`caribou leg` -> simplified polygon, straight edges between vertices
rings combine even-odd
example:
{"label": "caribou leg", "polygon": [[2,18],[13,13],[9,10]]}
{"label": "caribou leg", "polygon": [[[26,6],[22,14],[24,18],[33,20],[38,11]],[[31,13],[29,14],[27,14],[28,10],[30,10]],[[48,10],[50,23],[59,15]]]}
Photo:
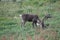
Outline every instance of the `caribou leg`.
{"label": "caribou leg", "polygon": [[22,21],[21,23],[21,27],[24,26],[25,28],[25,25],[26,21]]}
{"label": "caribou leg", "polygon": [[32,24],[32,25],[34,29],[34,21]]}

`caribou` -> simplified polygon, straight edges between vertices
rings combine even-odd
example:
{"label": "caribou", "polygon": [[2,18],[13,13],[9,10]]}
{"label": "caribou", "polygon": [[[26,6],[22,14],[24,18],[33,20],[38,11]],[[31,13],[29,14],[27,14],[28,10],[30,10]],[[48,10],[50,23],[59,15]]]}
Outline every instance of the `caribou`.
{"label": "caribou", "polygon": [[28,22],[32,22],[32,26],[34,27],[34,26],[38,27],[36,26],[41,26],[43,29],[45,27],[44,20],[45,19],[51,18],[50,14],[44,16],[42,20],[40,19],[39,19],[38,15],[30,14],[22,14],[20,15],[19,15],[22,21],[21,22],[21,26],[25,26],[25,23]]}

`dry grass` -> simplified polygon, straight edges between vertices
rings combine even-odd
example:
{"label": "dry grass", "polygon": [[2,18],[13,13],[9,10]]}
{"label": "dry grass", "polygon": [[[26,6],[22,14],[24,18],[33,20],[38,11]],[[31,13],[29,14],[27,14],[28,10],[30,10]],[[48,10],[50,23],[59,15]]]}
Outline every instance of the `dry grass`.
{"label": "dry grass", "polygon": [[[36,31],[34,35],[34,40],[49,40],[50,39],[57,40],[57,39],[56,35],[57,37],[57,32],[53,30],[43,30],[40,29],[36,30]],[[15,38],[16,36],[17,35],[12,35],[6,36],[8,37],[7,39],[5,34],[5,36],[2,36],[2,40],[8,40],[6,39],[13,40],[17,39],[20,40],[24,40],[22,35],[20,34],[19,33],[19,37]],[[25,36],[26,40],[33,40],[32,36],[28,33],[26,33],[26,38]],[[36,33],[41,32],[38,34]]]}
{"label": "dry grass", "polygon": [[2,40],[7,40],[6,37],[7,36],[2,36]]}
{"label": "dry grass", "polygon": [[32,40],[32,37],[27,33],[26,35],[26,39],[28,40]]}
{"label": "dry grass", "polygon": [[10,40],[14,40],[14,35],[11,35],[9,39]]}

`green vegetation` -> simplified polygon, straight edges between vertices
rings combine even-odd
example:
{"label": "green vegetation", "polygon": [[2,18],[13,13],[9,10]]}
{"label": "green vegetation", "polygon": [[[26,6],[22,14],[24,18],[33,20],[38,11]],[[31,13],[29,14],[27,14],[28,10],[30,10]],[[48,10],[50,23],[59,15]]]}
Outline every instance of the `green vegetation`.
{"label": "green vegetation", "polygon": [[[35,40],[35,38],[34,37],[36,37],[37,38],[38,37],[39,40],[44,40],[45,39],[45,40],[60,40],[60,0],[21,0],[21,1],[18,1],[16,2],[16,0],[13,2],[10,1],[10,2],[4,2],[4,1],[0,1],[0,40],[4,39],[4,35],[6,37],[6,40],[13,40],[14,39],[14,40],[27,40],[28,39],[30,40],[32,39]],[[43,31],[42,29],[34,28],[32,27],[31,23],[28,22],[28,23],[26,23],[26,27],[21,27],[20,23],[21,24],[21,20],[19,16],[20,14],[28,13],[28,14],[37,14],[41,18],[44,17],[45,14],[51,14],[52,15],[52,18],[45,21],[45,24],[49,23],[50,25],[46,28]],[[8,38],[12,37],[11,39]],[[17,18],[14,18],[16,16]],[[13,37],[14,36],[14,37]],[[30,38],[30,39],[29,39]]]}

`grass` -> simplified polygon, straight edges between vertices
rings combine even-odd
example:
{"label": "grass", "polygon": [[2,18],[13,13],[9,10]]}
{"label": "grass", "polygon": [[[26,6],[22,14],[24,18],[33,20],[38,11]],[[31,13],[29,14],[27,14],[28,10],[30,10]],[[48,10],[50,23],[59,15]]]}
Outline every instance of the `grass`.
{"label": "grass", "polygon": [[[58,1],[54,3],[51,3],[43,0],[43,1],[42,0],[41,1],[37,1],[35,0],[35,1],[23,1],[23,3],[22,4],[18,2],[0,2],[0,40],[60,40],[60,11],[59,10],[60,10],[60,1]],[[21,24],[21,19],[19,18],[19,14],[23,14],[23,13],[37,14],[39,16],[39,18],[41,18],[44,17],[45,14],[48,14],[48,13],[52,15],[52,18],[45,21],[46,24],[49,23],[50,25],[48,27],[43,30],[44,29],[34,28],[32,27],[31,23],[28,22],[26,23],[26,27],[21,27],[20,23]],[[14,18],[16,16],[17,18]],[[41,2],[41,3],[40,2]],[[39,3],[40,3],[40,4]],[[38,4],[38,5],[37,5]]]}

